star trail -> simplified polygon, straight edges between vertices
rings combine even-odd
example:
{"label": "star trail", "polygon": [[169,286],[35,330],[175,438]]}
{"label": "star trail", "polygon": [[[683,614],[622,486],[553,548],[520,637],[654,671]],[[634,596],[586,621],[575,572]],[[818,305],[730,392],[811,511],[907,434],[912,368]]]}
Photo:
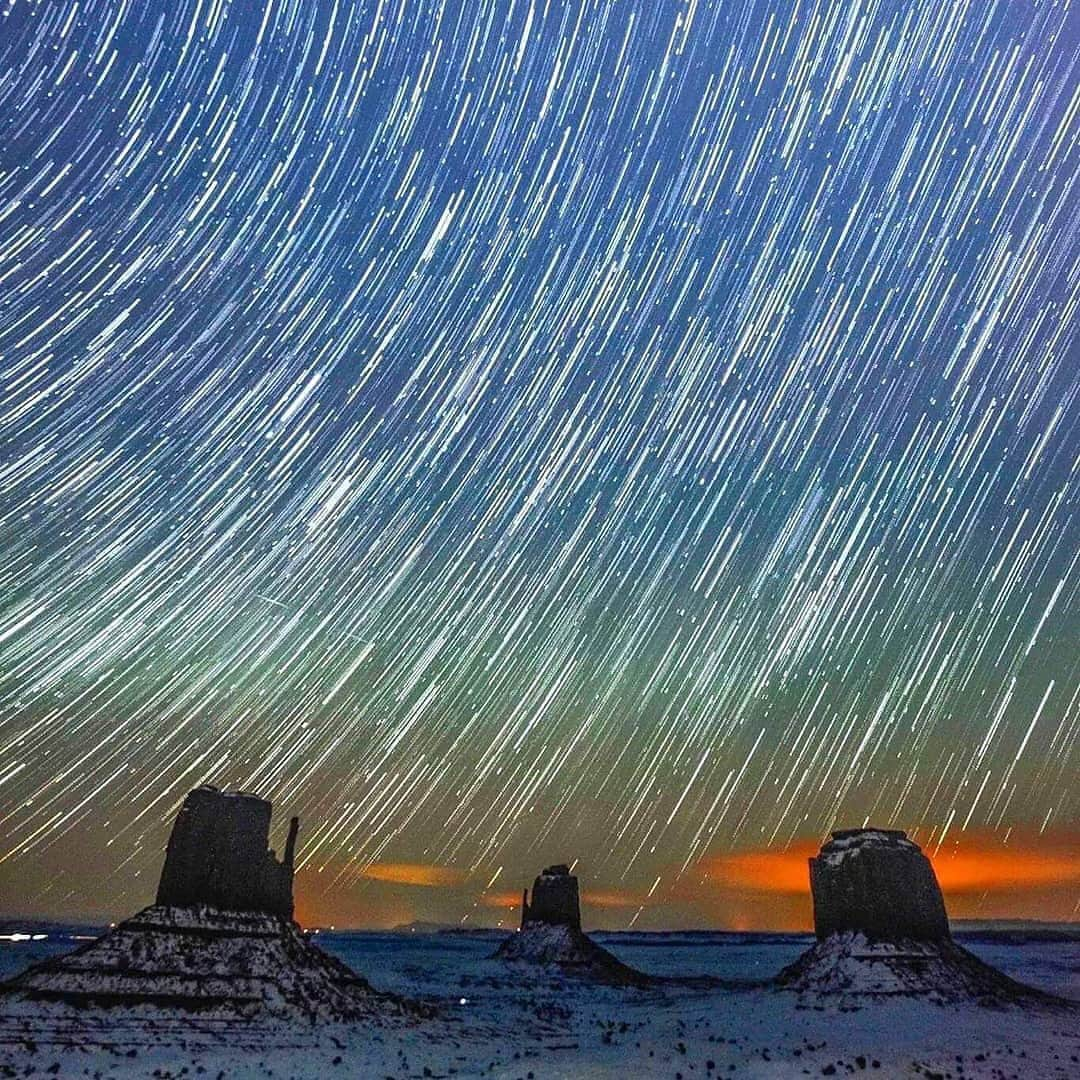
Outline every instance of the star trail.
{"label": "star trail", "polygon": [[780,851],[865,820],[909,829],[934,852],[980,834],[1060,835],[1079,826],[1080,632],[1077,507],[1080,364],[1080,18],[1070,2],[963,0],[468,0],[0,0],[0,895],[9,910],[128,909],[153,886],[169,821],[187,790],[203,781],[255,791],[301,817],[302,886],[328,904],[415,879],[433,907],[449,882],[477,909],[548,862],[577,857],[589,883],[631,897],[625,922],[697,880],[727,851]]}

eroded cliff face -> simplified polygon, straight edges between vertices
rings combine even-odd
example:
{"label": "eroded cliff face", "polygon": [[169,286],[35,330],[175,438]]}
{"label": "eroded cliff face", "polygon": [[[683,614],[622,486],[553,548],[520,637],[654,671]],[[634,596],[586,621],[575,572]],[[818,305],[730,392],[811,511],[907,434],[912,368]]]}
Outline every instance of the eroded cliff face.
{"label": "eroded cliff face", "polygon": [[134,1016],[150,1032],[147,1016],[160,1016],[166,1025],[178,1014],[198,1014],[203,1035],[221,1020],[261,1022],[268,1018],[311,1022],[378,1021],[424,1015],[422,1007],[390,994],[379,993],[344,964],[320,951],[292,920],[293,863],[298,821],[292,818],[283,862],[267,846],[273,806],[256,796],[200,786],[188,794],[173,826],[155,903],[82,948],[31,968],[0,988],[0,1002],[8,1009],[47,1006],[58,1025],[72,1024],[73,1042],[89,1044],[98,1038],[105,1011],[113,1023]]}
{"label": "eroded cliff face", "polygon": [[170,837],[156,899],[157,905],[183,907],[202,904],[219,910],[260,912],[291,920],[293,913],[292,880],[298,819],[292,818],[283,861],[279,862],[268,847],[272,810],[270,802],[249,794],[222,791],[205,785],[190,792],[177,816]]}
{"label": "eroded cliff face", "polygon": [[568,926],[580,931],[581,925],[578,879],[571,874],[568,865],[558,864],[544,869],[534,880],[531,902],[526,891],[523,898],[522,927],[531,922],[541,923],[557,926]]}
{"label": "eroded cliff face", "polygon": [[810,858],[810,876],[816,935],[820,941],[835,933],[858,932],[873,940],[938,940],[950,937],[943,897],[931,864],[918,845],[908,839],[904,832],[895,830],[857,829],[834,832],[817,857]]}
{"label": "eroded cliff face", "polygon": [[856,1004],[869,999],[902,996],[922,997],[940,1003],[976,1002],[997,1007],[1016,1004],[1058,1007],[1060,1003],[1005,976],[956,944],[951,938],[943,897],[932,866],[919,847],[900,830],[855,829],[835,832],[809,864],[817,942],[776,978],[777,987],[815,998],[831,998]]}

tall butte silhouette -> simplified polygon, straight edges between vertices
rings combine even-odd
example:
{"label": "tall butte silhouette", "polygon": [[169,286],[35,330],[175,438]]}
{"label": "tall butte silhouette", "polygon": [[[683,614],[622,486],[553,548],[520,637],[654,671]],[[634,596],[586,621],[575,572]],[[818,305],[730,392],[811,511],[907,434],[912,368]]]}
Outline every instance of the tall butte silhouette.
{"label": "tall butte silhouette", "polygon": [[257,796],[205,786],[190,791],[179,811],[169,840],[155,903],[82,948],[31,968],[2,987],[6,1007],[21,1000],[50,1003],[84,1016],[96,1009],[109,1009],[114,1018],[126,1008],[151,1005],[168,1012],[196,1013],[204,1027],[216,1019],[275,1017],[308,1021],[379,1020],[419,1012],[419,1007],[393,995],[377,992],[353,971],[315,946],[293,920],[293,866],[299,821],[293,817],[281,863],[268,845],[273,806]]}

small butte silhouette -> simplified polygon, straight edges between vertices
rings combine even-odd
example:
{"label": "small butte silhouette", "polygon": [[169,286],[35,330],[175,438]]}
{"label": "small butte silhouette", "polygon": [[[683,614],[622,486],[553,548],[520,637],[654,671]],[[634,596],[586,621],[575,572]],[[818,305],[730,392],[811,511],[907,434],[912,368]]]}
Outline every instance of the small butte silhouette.
{"label": "small butte silhouette", "polygon": [[508,962],[549,966],[573,976],[613,985],[644,986],[654,980],[623,963],[585,934],[581,928],[578,881],[565,863],[546,868],[534,881],[531,903],[527,888],[523,893],[521,926],[519,932],[506,939],[498,948],[495,957]]}

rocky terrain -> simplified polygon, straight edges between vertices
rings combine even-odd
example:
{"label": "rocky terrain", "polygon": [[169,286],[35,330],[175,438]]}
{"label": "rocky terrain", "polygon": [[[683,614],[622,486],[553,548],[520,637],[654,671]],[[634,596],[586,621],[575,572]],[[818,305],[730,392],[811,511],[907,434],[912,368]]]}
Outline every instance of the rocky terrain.
{"label": "rocky terrain", "polygon": [[19,1001],[42,1002],[73,1007],[85,1015],[88,1009],[152,1006],[165,1011],[225,1019],[282,1018],[309,1021],[336,1022],[407,1013],[408,1006],[391,995],[376,993],[369,984],[340,962],[312,944],[294,923],[259,912],[226,912],[200,905],[181,908],[157,905],[143,910],[98,940],[23,973],[4,986],[5,1014]]}
{"label": "rocky terrain", "polygon": [[920,995],[937,1002],[972,1003],[995,1006],[1014,1005],[1054,1008],[1060,1004],[1048,995],[1018,983],[977,958],[952,939],[942,894],[929,859],[902,831],[865,829],[835,832],[816,857],[810,859],[810,877],[817,942],[793,964],[781,971],[776,982],[782,988],[815,997],[841,995],[854,1000],[895,995]]}
{"label": "rocky terrain", "polygon": [[232,1040],[252,1039],[257,1046],[273,1041],[289,1026],[351,1022],[377,1025],[417,1020],[426,1010],[391,994],[378,992],[344,963],[318,949],[291,919],[293,858],[298,822],[293,818],[282,863],[267,846],[272,807],[257,797],[202,787],[190,793],[180,809],[169,842],[156,903],[72,952],[37,964],[0,987],[0,1039],[9,1043],[53,1041],[86,1045],[123,1039],[156,1046],[165,1030],[211,1041],[219,1033]]}
{"label": "rocky terrain", "polygon": [[[0,1071],[62,1077],[169,1078],[247,1080],[354,1076],[363,1080],[463,1080],[622,1080],[629,1078],[703,1080],[722,1076],[784,1078],[850,1076],[1070,1080],[1077,1075],[1080,1035],[1077,1016],[1047,1010],[937,1002],[925,995],[869,997],[858,1003],[837,994],[801,995],[749,983],[777,973],[806,947],[806,936],[717,934],[597,934],[597,942],[628,966],[658,978],[647,988],[605,985],[565,974],[558,968],[517,965],[493,958],[491,936],[326,932],[317,936],[323,948],[370,978],[379,990],[428,1004],[436,1015],[412,1021],[228,1023],[209,1036],[188,1017],[181,1022],[163,1020],[161,1010],[146,1010],[158,1038],[149,1041],[145,1028],[108,1027],[88,1046],[40,1025],[32,1045],[5,1043],[0,1023]],[[1034,983],[1055,994],[1080,996],[1080,942],[975,944],[981,957],[1020,981]],[[670,975],[705,975],[747,988],[700,990],[665,981]],[[11,946],[27,955],[34,945]]]}
{"label": "rocky terrain", "polygon": [[[1080,1074],[1080,1008],[1077,1004],[1080,944],[1070,938],[997,945],[999,958],[1045,985],[1031,988],[958,945],[949,932],[939,889],[924,855],[902,834],[877,830],[837,834],[811,863],[817,940],[798,957],[803,941],[784,935],[633,935],[600,943],[582,931],[577,880],[565,866],[548,867],[525,895],[521,929],[503,939],[494,957],[486,934],[324,935],[336,956],[322,950],[289,919],[295,822],[281,863],[267,847],[271,812],[252,798],[199,789],[180,812],[158,898],[188,902],[155,904],[109,931],[65,953],[52,953],[47,934],[8,934],[10,944],[40,946],[44,959],[11,978],[0,990],[0,1076],[257,1078],[351,1076],[366,1078],[494,1077],[503,1080],[612,1080],[635,1075],[683,1080],[732,1074],[767,1077],[856,1075],[1066,1079]],[[377,990],[355,971],[377,973]],[[228,895],[232,909],[211,904]]]}

